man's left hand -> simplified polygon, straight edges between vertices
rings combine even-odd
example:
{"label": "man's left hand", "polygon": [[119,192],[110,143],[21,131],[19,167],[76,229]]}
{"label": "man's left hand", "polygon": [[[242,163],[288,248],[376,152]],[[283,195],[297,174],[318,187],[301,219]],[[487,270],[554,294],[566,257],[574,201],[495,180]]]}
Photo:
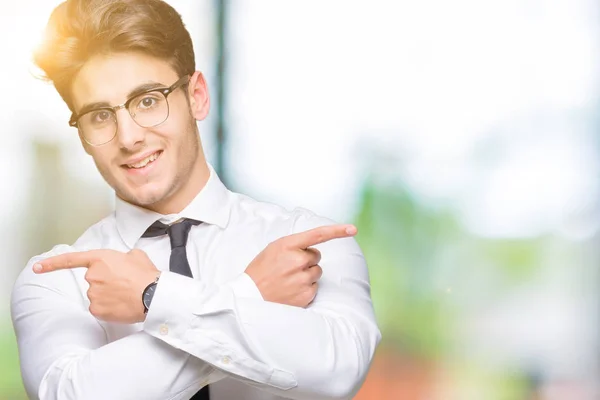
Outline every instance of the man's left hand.
{"label": "man's left hand", "polygon": [[142,294],[145,288],[157,278],[159,272],[146,253],[136,248],[126,253],[113,250],[100,249],[88,251],[67,253],[45,259],[34,264],[33,269],[35,273],[46,273],[59,270],[78,268],[87,268],[85,278],[89,285],[87,295],[90,301],[89,312],[98,319],[109,322],[130,323],[141,322],[145,320],[144,307],[142,301]]}

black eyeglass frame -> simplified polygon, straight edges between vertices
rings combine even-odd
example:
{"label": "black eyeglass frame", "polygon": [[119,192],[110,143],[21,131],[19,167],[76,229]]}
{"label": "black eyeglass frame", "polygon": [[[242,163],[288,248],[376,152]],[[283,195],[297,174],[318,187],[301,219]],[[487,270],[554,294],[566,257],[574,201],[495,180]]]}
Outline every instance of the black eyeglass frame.
{"label": "black eyeglass frame", "polygon": [[[69,126],[79,128],[78,122],[80,118],[92,112],[105,111],[111,112],[117,125],[118,125],[118,121],[116,117],[116,112],[121,109],[127,109],[129,112],[129,106],[132,101],[148,93],[159,92],[164,96],[167,103],[167,114],[164,120],[150,126],[143,126],[138,123],[132,115],[132,117],[137,124],[143,127],[150,128],[161,124],[169,118],[170,110],[170,106],[168,100],[168,96],[177,89],[185,84],[189,83],[190,75],[185,75],[180,78],[172,85],[166,88],[156,88],[143,91],[134,95],[122,104],[111,107],[99,107],[88,111],[80,115],[73,113],[69,121]],[[82,136],[87,143],[93,146],[100,146],[113,140],[116,135],[119,127],[117,126],[114,134],[110,139],[103,143],[99,144],[94,144],[85,139],[85,135],[81,132]]]}

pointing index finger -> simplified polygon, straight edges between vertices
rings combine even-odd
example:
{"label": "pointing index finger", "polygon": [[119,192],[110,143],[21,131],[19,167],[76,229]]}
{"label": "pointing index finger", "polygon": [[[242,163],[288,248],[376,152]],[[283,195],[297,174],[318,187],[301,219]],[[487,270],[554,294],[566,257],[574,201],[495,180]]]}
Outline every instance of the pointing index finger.
{"label": "pointing index finger", "polygon": [[344,238],[354,236],[357,232],[355,225],[341,224],[331,225],[318,227],[302,232],[289,235],[288,238],[292,246],[303,249],[335,239],[340,238]]}
{"label": "pointing index finger", "polygon": [[85,251],[81,252],[77,252],[67,253],[55,256],[37,262],[32,266],[35,273],[43,273],[66,269],[85,267],[86,268],[90,266],[92,262],[96,257],[96,253],[93,251]]}

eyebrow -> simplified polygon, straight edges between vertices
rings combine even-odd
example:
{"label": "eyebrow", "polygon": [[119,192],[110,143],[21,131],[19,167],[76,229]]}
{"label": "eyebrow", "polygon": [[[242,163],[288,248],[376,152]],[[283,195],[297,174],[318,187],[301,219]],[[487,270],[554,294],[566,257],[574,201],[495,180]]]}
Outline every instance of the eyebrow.
{"label": "eyebrow", "polygon": [[[165,84],[154,82],[149,82],[140,85],[131,90],[127,95],[127,101],[132,98],[138,95],[151,90],[166,88]],[[111,108],[112,106],[107,102],[94,102],[92,103],[88,103],[83,106],[76,115],[80,116],[86,113],[97,109],[106,108]]]}

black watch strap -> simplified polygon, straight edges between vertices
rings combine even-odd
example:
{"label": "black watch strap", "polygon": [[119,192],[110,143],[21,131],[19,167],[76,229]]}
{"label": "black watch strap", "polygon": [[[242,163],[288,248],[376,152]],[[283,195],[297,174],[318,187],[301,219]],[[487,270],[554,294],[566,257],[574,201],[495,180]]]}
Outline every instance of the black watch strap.
{"label": "black watch strap", "polygon": [[144,290],[142,294],[142,303],[144,307],[144,313],[147,313],[149,309],[151,303],[160,277],[160,273],[156,278],[154,282],[150,283]]}

